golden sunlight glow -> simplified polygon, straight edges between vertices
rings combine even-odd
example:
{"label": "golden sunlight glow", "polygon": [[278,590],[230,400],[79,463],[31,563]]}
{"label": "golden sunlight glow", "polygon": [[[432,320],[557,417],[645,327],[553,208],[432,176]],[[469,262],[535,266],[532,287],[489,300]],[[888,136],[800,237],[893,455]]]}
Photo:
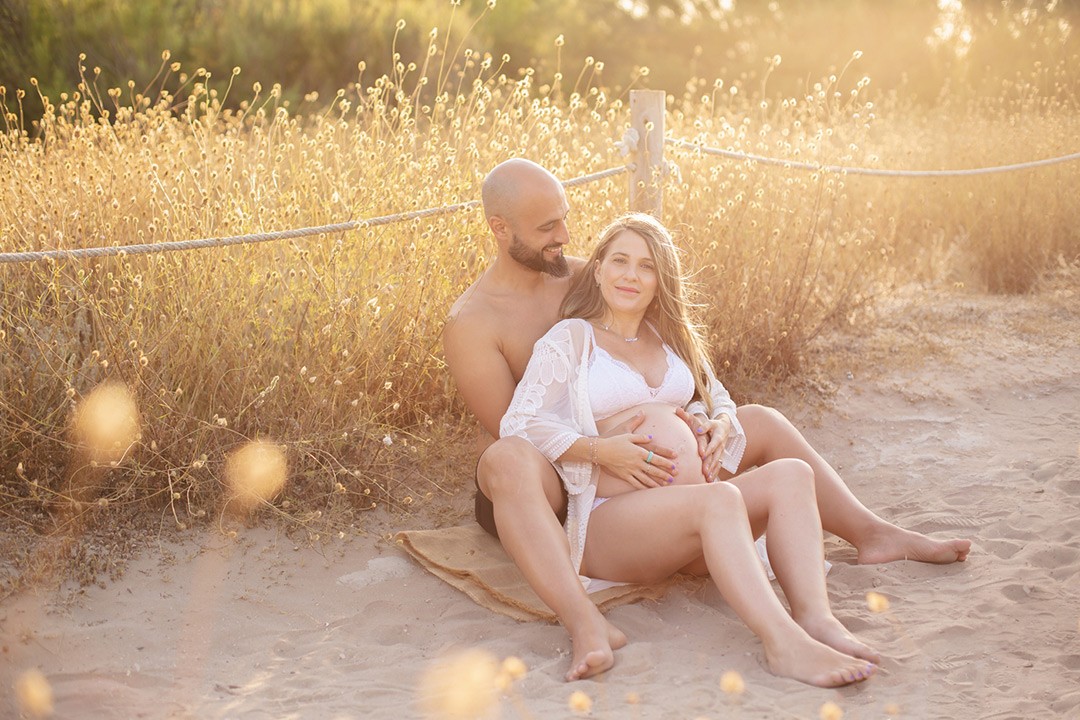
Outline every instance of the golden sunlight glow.
{"label": "golden sunlight glow", "polygon": [[26,715],[32,718],[45,718],[53,713],[53,696],[51,687],[43,673],[36,669],[30,669],[23,672],[16,681],[15,686],[16,695],[20,709]]}
{"label": "golden sunlight glow", "polygon": [[585,714],[589,713],[592,707],[592,700],[584,691],[575,691],[570,696],[568,700],[568,707],[574,712],[580,714]]}
{"label": "golden sunlight glow", "polygon": [[515,656],[510,656],[505,659],[502,664],[497,675],[495,683],[498,690],[504,693],[508,693],[512,687],[514,682],[523,678],[527,673],[527,667],[521,659]]}
{"label": "golden sunlight glow", "polygon": [[646,16],[649,11],[648,3],[643,0],[618,0],[617,6],[622,10],[626,12],[635,18],[641,18]]}
{"label": "golden sunlight glow", "polygon": [[871,612],[876,613],[882,613],[888,611],[890,606],[888,598],[879,593],[871,591],[866,594],[867,605]]}
{"label": "golden sunlight glow", "polygon": [[720,683],[721,690],[726,694],[735,696],[740,695],[745,691],[745,684],[741,675],[735,671],[727,671],[721,676]]}
{"label": "golden sunlight glow", "polygon": [[973,38],[973,32],[961,0],[938,0],[937,4],[939,11],[938,20],[931,35],[927,37],[927,43],[933,48],[951,47],[958,58],[963,58],[969,53]]}
{"label": "golden sunlight glow", "polygon": [[524,677],[527,672],[527,667],[521,659],[515,656],[509,656],[503,662],[502,667],[502,671],[506,673],[512,680],[518,680]]}
{"label": "golden sunlight glow", "polygon": [[106,382],[98,386],[76,406],[73,421],[75,441],[90,452],[91,459],[101,462],[117,462],[124,457],[139,436],[140,420],[138,409],[132,394],[126,386],[120,383]]}
{"label": "golden sunlight glow", "polygon": [[819,715],[820,720],[842,720],[844,714],[842,708],[834,702],[829,701],[820,706]]}
{"label": "golden sunlight glow", "polygon": [[241,509],[249,510],[262,503],[272,500],[283,487],[287,478],[288,466],[284,451],[280,446],[264,441],[253,441],[232,452],[226,461],[225,468],[225,480],[234,494],[233,501],[239,503]]}
{"label": "golden sunlight glow", "polygon": [[484,717],[490,715],[497,701],[497,675],[500,667],[496,658],[486,651],[474,648],[456,652],[437,661],[426,671],[420,682],[419,695],[422,708],[428,717],[449,720]]}

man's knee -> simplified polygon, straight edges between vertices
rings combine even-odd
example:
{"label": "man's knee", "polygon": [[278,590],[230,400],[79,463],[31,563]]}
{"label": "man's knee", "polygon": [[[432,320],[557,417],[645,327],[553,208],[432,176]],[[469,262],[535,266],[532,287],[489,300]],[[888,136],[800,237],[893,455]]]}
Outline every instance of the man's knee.
{"label": "man's knee", "polygon": [[753,464],[761,464],[776,456],[775,449],[787,443],[797,436],[798,432],[790,421],[779,411],[771,407],[752,404],[741,406],[737,409],[737,415],[746,433],[748,445],[746,458]]}
{"label": "man's knee", "polygon": [[516,485],[539,472],[541,464],[550,466],[546,459],[534,446],[520,438],[513,437],[501,439],[489,446],[481,456],[477,468],[477,483],[481,490],[490,498],[500,490],[509,485]]}
{"label": "man's knee", "polygon": [[566,504],[560,478],[547,458],[529,442],[520,438],[512,437],[500,439],[486,450],[481,457],[477,469],[477,483],[481,492],[494,502],[513,497],[526,497],[541,492],[553,510],[559,510]]}
{"label": "man's knee", "polygon": [[737,415],[741,423],[745,425],[772,425],[778,423],[786,422],[785,416],[779,411],[774,408],[758,404],[748,404],[737,407]]}

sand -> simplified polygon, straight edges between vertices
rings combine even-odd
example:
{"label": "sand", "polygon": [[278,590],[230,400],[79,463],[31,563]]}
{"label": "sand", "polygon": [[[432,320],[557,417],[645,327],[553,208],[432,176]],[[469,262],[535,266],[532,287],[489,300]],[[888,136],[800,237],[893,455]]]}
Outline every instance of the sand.
{"label": "sand", "polygon": [[[419,718],[416,687],[432,660],[456,648],[479,647],[497,657],[518,656],[529,670],[492,714],[505,718],[569,717],[568,697],[579,689],[592,699],[592,718],[817,718],[822,704],[833,701],[848,718],[987,718],[1080,717],[1080,294],[1067,284],[1032,297],[1016,298],[913,292],[880,307],[873,331],[832,335],[818,345],[812,360],[827,368],[813,382],[819,391],[777,403],[839,468],[860,499],[886,519],[935,536],[969,537],[975,543],[969,561],[941,568],[905,561],[875,566],[854,565],[854,550],[833,537],[826,542],[829,593],[838,617],[886,656],[880,674],[865,684],[826,691],[772,676],[762,667],[761,647],[710,585],[702,581],[679,582],[663,599],[617,608],[608,617],[631,638],[613,670],[597,679],[567,685],[568,639],[557,625],[517,622],[490,612],[422,570],[385,536],[393,522],[366,538],[298,545],[276,526],[242,530],[235,539],[207,529],[159,545],[134,560],[120,579],[99,585],[21,592],[0,603],[0,718],[19,716],[11,690],[15,677],[28,668],[40,668],[54,692],[55,718]],[[730,669],[742,675],[746,692],[732,697],[721,692],[719,676]],[[882,593],[891,605],[885,613],[870,612],[866,592]]]}

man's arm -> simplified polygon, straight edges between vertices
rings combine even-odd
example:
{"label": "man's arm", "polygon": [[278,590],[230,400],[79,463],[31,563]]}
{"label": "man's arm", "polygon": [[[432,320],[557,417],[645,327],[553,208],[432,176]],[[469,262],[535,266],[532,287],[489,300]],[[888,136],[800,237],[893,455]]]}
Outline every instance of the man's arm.
{"label": "man's arm", "polygon": [[445,357],[460,394],[469,408],[486,431],[494,438],[498,438],[500,422],[510,404],[516,386],[516,382],[491,330],[486,324],[473,320],[467,316],[459,315],[446,325],[443,338]]}

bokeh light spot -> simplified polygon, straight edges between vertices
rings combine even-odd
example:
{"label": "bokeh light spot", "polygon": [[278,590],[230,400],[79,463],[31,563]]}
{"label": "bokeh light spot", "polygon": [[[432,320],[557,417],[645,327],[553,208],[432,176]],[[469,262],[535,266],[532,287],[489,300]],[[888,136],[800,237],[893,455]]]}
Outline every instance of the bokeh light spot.
{"label": "bokeh light spot", "polygon": [[248,510],[273,499],[282,489],[287,478],[288,464],[284,451],[280,446],[266,441],[252,441],[232,452],[226,460],[225,469],[226,482],[233,493],[233,501],[239,504],[241,509]]}

